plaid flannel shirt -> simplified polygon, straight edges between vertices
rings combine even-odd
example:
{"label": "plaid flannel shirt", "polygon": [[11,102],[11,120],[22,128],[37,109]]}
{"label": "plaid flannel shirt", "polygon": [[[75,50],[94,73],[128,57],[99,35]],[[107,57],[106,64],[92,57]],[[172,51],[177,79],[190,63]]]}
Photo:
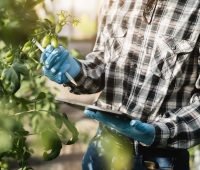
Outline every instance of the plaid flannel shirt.
{"label": "plaid flannel shirt", "polygon": [[188,148],[200,143],[200,54],[199,50],[200,42],[200,0],[154,0],[152,4],[147,7],[147,0],[105,0],[104,6],[102,7],[99,18],[99,27],[96,42],[93,51],[86,56],[86,60],[81,61],[82,70],[80,74],[76,77],[77,87],[71,85],[73,93],[93,93],[102,91],[95,105],[108,109],[121,111],[131,115],[135,118],[146,122],[150,122],[155,126],[156,132],[156,136],[153,145],[163,147],[184,148]]}

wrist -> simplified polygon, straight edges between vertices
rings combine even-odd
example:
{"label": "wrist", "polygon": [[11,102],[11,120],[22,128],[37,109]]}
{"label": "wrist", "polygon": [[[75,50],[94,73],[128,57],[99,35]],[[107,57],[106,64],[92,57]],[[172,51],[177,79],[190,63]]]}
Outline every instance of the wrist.
{"label": "wrist", "polygon": [[132,128],[132,134],[133,138],[139,142],[146,145],[150,145],[153,144],[155,137],[155,128],[152,124],[146,123],[144,123],[138,120],[132,120],[130,121],[130,125]]}
{"label": "wrist", "polygon": [[81,69],[81,67],[78,61],[74,58],[70,56],[70,62],[69,60],[70,65],[69,69],[67,71],[71,76],[72,78],[76,78],[76,76],[80,73]]}
{"label": "wrist", "polygon": [[150,127],[149,132],[149,134],[145,137],[147,138],[142,138],[142,139],[140,143],[144,146],[151,146],[154,142],[156,134],[155,132],[155,128],[151,125],[153,127]]}

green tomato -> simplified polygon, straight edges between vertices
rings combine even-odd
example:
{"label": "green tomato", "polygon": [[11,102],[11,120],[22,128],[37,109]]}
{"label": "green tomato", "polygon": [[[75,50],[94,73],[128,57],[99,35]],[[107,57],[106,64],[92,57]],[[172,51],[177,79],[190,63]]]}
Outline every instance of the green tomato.
{"label": "green tomato", "polygon": [[30,51],[31,49],[31,47],[32,45],[30,41],[29,41],[25,43],[22,49],[22,52],[26,53]]}
{"label": "green tomato", "polygon": [[50,45],[51,40],[51,36],[50,35],[46,35],[42,40],[41,44],[43,48],[46,48],[49,43]]}
{"label": "green tomato", "polygon": [[12,55],[6,58],[5,59],[6,63],[8,64],[12,64],[14,59],[14,56]]}
{"label": "green tomato", "polygon": [[30,58],[31,57],[32,58],[37,54],[33,51],[28,54]]}
{"label": "green tomato", "polygon": [[58,39],[56,37],[52,37],[51,40],[51,45],[55,48],[59,47],[58,46]]}
{"label": "green tomato", "polygon": [[11,51],[9,51],[5,54],[5,58],[4,59],[7,64],[12,64],[13,60],[14,60],[14,56]]}
{"label": "green tomato", "polygon": [[6,52],[5,56],[6,58],[12,55],[12,52],[9,50],[10,51]]}

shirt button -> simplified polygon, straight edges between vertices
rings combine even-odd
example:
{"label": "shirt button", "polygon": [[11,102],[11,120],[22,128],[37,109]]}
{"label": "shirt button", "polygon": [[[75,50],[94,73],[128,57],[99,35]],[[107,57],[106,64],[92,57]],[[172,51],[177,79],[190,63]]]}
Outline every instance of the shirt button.
{"label": "shirt button", "polygon": [[173,47],[172,45],[172,50],[176,50],[176,45],[174,45]]}
{"label": "shirt button", "polygon": [[151,7],[147,6],[145,9],[145,13],[147,14],[151,14],[150,13],[152,9]]}
{"label": "shirt button", "polygon": [[140,35],[139,37],[138,35],[138,39],[141,41],[145,40],[144,39],[144,36]]}
{"label": "shirt button", "polygon": [[135,64],[137,63],[133,64],[133,68],[137,68],[137,64]]}
{"label": "shirt button", "polygon": [[143,85],[143,82],[139,81],[141,82],[138,82],[138,85],[141,86]]}
{"label": "shirt button", "polygon": [[152,49],[153,48],[152,45],[148,44],[147,47],[148,49]]}
{"label": "shirt button", "polygon": [[146,49],[146,53],[149,54],[151,54],[152,50],[152,47],[150,46],[149,45]]}

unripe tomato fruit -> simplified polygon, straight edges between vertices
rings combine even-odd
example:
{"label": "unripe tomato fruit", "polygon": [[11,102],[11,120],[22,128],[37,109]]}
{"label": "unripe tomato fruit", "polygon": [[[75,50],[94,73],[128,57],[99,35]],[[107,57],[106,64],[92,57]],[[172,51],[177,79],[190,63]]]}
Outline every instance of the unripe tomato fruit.
{"label": "unripe tomato fruit", "polygon": [[50,35],[46,35],[42,40],[41,44],[43,48],[46,48],[49,43],[50,45],[51,40],[51,36]]}
{"label": "unripe tomato fruit", "polygon": [[13,63],[14,57],[12,54],[11,56],[10,56],[6,58],[5,57],[5,61],[8,63],[6,64],[10,64]]}
{"label": "unripe tomato fruit", "polygon": [[29,41],[25,43],[22,49],[22,52],[26,53],[30,51],[31,47],[31,45],[32,45],[30,41]]}
{"label": "unripe tomato fruit", "polygon": [[51,40],[51,45],[55,48],[59,47],[58,46],[58,39],[56,37],[52,37]]}
{"label": "unripe tomato fruit", "polygon": [[7,64],[11,64],[13,62],[14,58],[14,56],[11,51],[8,51],[5,55],[4,61],[5,60]]}

